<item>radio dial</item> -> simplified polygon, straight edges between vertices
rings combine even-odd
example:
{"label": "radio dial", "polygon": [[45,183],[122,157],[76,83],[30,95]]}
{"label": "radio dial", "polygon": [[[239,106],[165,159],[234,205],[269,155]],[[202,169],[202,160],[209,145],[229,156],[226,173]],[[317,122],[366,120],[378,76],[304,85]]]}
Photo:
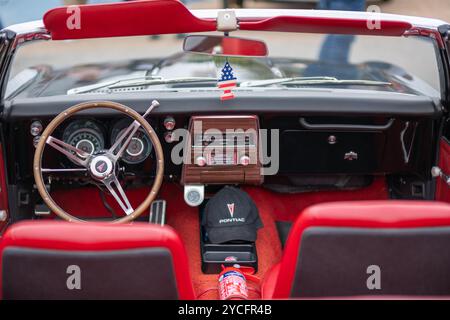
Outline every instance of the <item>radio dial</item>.
{"label": "radio dial", "polygon": [[250,163],[250,157],[246,155],[242,155],[244,156],[241,156],[239,161],[242,166],[248,166]]}
{"label": "radio dial", "polygon": [[202,167],[206,166],[207,162],[205,157],[201,156],[200,156],[196,158],[196,164],[201,167]]}

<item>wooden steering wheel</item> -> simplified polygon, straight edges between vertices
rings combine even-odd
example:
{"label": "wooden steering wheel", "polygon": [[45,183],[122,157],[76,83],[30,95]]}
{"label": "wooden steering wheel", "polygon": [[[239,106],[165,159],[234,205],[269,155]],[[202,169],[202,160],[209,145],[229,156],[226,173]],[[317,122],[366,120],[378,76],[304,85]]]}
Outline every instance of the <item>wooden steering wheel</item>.
{"label": "wooden steering wheel", "polygon": [[[162,148],[158,136],[145,118],[159,103],[155,100],[143,116],[127,106],[118,103],[106,101],[82,103],[71,107],[54,118],[45,129],[36,147],[33,164],[34,177],[38,191],[44,201],[53,212],[64,220],[75,222],[87,222],[71,215],[58,206],[49,193],[43,180],[42,158],[44,150],[47,144],[59,151],[78,165],[80,170],[86,170],[92,179],[97,183],[105,186],[118,203],[126,215],[111,222],[114,223],[124,223],[132,221],[141,215],[150,205],[155,198],[162,184],[164,168],[164,158]],[[82,150],[53,137],[54,130],[64,121],[75,114],[82,111],[96,108],[102,108],[113,109],[131,117],[134,121],[129,126],[110,148],[91,155]],[[131,205],[117,177],[118,161],[123,155],[134,135],[141,126],[149,136],[156,155],[156,175],[151,190],[143,202],[135,210]]]}

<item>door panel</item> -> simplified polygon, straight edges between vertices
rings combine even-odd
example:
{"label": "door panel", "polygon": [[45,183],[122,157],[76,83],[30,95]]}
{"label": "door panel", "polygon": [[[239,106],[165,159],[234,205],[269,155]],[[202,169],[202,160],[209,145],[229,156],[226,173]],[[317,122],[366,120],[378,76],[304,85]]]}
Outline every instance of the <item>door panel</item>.
{"label": "door panel", "polygon": [[[445,69],[445,75],[447,79],[446,83],[446,87],[443,91],[444,102],[448,110],[450,105],[450,62],[450,25],[444,25],[439,28],[440,33],[441,33],[446,44],[446,51],[443,56]],[[443,136],[440,141],[439,148],[439,160],[438,165],[444,173],[448,174],[450,171],[450,145],[449,124],[447,118],[445,122]],[[436,182],[436,192],[435,199],[441,201],[450,202],[450,188],[443,179],[437,177]]]}
{"label": "door panel", "polygon": [[[444,173],[450,173],[450,143],[446,138],[442,138],[440,142],[439,162],[438,166],[441,168]],[[438,178],[436,183],[436,200],[441,201],[450,202],[450,187],[445,183],[444,179]]]}

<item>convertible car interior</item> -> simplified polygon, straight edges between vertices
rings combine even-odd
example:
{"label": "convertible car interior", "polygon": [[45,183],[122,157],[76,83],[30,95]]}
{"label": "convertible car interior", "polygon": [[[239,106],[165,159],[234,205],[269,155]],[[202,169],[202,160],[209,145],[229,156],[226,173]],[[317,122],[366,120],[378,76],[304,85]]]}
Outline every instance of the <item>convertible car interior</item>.
{"label": "convertible car interior", "polygon": [[[437,20],[386,14],[307,10],[189,10],[178,0],[154,0],[55,8],[46,13],[42,20],[8,27],[0,31],[0,146],[0,299],[291,299],[370,296],[450,297],[450,129],[448,114],[450,103],[449,23]],[[336,43],[323,53],[330,41],[344,42],[352,46],[348,59],[339,59],[343,53]],[[121,42],[127,51],[118,49]]]}

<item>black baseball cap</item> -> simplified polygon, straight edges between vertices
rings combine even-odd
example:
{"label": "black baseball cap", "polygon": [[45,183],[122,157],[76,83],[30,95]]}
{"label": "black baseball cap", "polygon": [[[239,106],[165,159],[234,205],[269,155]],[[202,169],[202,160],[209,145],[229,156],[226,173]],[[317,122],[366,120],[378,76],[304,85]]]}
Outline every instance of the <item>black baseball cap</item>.
{"label": "black baseball cap", "polygon": [[247,241],[252,242],[256,241],[257,235],[257,229],[263,227],[256,205],[247,193],[237,188],[226,186],[217,193],[207,202],[202,219],[202,223],[208,236],[210,242],[216,244],[233,241]]}

